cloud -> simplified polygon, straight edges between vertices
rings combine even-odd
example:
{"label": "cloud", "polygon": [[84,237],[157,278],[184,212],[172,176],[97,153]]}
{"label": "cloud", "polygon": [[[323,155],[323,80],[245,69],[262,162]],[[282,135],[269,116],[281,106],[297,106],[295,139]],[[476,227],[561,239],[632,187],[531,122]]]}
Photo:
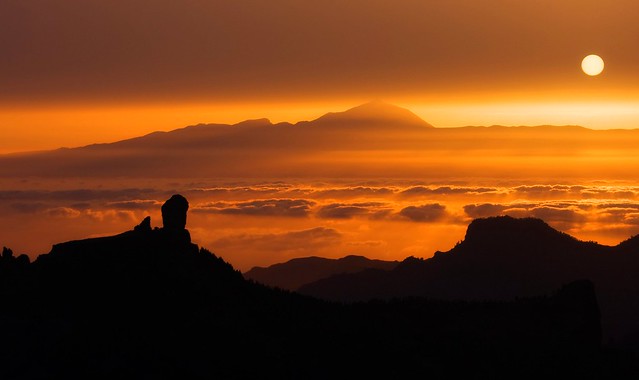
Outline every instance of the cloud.
{"label": "cloud", "polygon": [[572,185],[523,185],[512,188],[512,191],[519,194],[532,195],[538,196],[559,195],[564,195],[568,194],[579,195],[586,187],[582,186]]}
{"label": "cloud", "polygon": [[116,220],[129,222],[138,220],[139,216],[134,211],[146,210],[158,208],[159,202],[150,200],[139,201],[133,200],[134,201],[112,202],[97,205],[93,205],[88,202],[78,202],[69,204],[65,201],[58,202],[50,201],[46,203],[42,202],[16,202],[10,203],[8,212],[16,212],[19,214],[35,214],[40,215],[44,218],[71,219],[73,218],[86,217],[95,221]]}
{"label": "cloud", "polygon": [[123,201],[135,199],[145,199],[150,194],[157,193],[157,190],[150,189],[129,188],[125,189],[109,190],[84,189],[62,190],[47,191],[43,190],[10,190],[0,191],[0,200],[7,200],[30,201],[34,200],[41,201],[71,201],[75,202],[97,200],[102,200]]}
{"label": "cloud", "polygon": [[244,199],[249,198],[254,198],[264,196],[271,196],[279,194],[293,187],[292,185],[284,184],[266,184],[250,185],[240,184],[242,185],[230,186],[224,186],[202,187],[188,190],[188,192],[195,195],[214,196],[223,196],[226,198],[230,197],[235,198],[239,197]]}
{"label": "cloud", "polygon": [[115,220],[123,222],[132,223],[139,223],[142,219],[132,210],[94,210],[90,209],[83,212],[90,218],[96,221],[103,222],[109,220]]}
{"label": "cloud", "polygon": [[316,214],[319,218],[332,219],[350,219],[354,217],[358,217],[381,218],[391,213],[392,209],[386,203],[376,202],[362,202],[360,203],[334,203],[323,206],[318,209]]}
{"label": "cloud", "polygon": [[635,212],[634,213],[630,213],[623,215],[623,223],[629,225],[639,225],[639,213]]}
{"label": "cloud", "polygon": [[619,199],[633,199],[637,198],[639,192],[639,188],[633,187],[623,188],[625,187],[618,188],[605,186],[603,187],[592,187],[586,188],[581,191],[582,198],[593,199],[591,198],[598,199],[604,198]]}
{"label": "cloud", "polygon": [[235,215],[273,216],[294,217],[305,217],[309,215],[311,207],[315,205],[314,201],[299,199],[269,199],[267,200],[257,200],[242,202],[217,202],[199,205],[193,208],[193,212]]}
{"label": "cloud", "polygon": [[550,201],[528,202],[521,202],[506,204],[495,204],[491,203],[477,204],[470,204],[463,207],[465,214],[472,218],[478,218],[501,215],[509,215],[517,217],[534,217],[566,222],[573,221],[585,221],[589,218],[596,219],[604,215],[620,216],[631,213],[636,213],[639,209],[639,203],[629,202],[576,201],[576,200],[574,201]]}
{"label": "cloud", "polygon": [[596,207],[600,209],[604,209],[611,210],[609,209],[628,210],[639,210],[639,203],[629,202],[616,202],[612,203],[605,203],[597,204]]}
{"label": "cloud", "polygon": [[87,202],[79,202],[77,203],[73,203],[68,206],[79,210],[86,210],[91,208],[91,204]]}
{"label": "cloud", "polygon": [[447,186],[435,187],[416,186],[405,189],[399,193],[403,196],[411,196],[434,195],[447,195],[470,194],[495,193],[499,191],[499,189],[490,187],[455,187]]}
{"label": "cloud", "polygon": [[82,214],[81,211],[72,208],[66,207],[56,207],[58,208],[54,208],[46,210],[46,214],[51,217],[56,218],[76,218],[80,216]]}
{"label": "cloud", "polygon": [[622,223],[628,225],[635,225],[639,224],[639,203],[623,202],[621,203],[605,203],[596,205],[596,209],[598,212],[597,216],[598,221],[613,224]]}
{"label": "cloud", "polygon": [[466,214],[472,218],[481,218],[502,215],[508,215],[514,217],[533,217],[541,219],[560,228],[574,228],[588,222],[600,222],[605,220],[608,222],[618,222],[624,219],[624,215],[629,211],[636,212],[638,209],[629,209],[623,212],[618,212],[620,209],[614,207],[610,209],[609,205],[594,202],[574,201],[545,201],[541,202],[534,202],[503,204],[494,204],[490,203],[465,205],[463,208]]}
{"label": "cloud", "polygon": [[[530,216],[544,220],[557,223],[561,222],[570,225],[577,223],[582,223],[587,220],[587,216],[574,209],[543,206],[525,210],[522,214],[522,216]],[[512,216],[517,216],[515,212],[507,212]]]}
{"label": "cloud", "polygon": [[409,206],[401,210],[398,215],[405,218],[415,222],[432,222],[440,220],[446,215],[446,207],[442,205],[436,203],[434,204],[429,204],[417,206]]}
{"label": "cloud", "polygon": [[613,224],[638,225],[639,223],[639,212],[636,210],[631,210],[613,209],[611,210],[606,210],[598,215],[597,221],[602,223]]}
{"label": "cloud", "polygon": [[585,199],[600,199],[604,198],[619,199],[633,199],[637,197],[639,189],[635,187],[617,186],[593,186],[571,185],[562,185],[556,184],[554,185],[526,185],[514,187],[510,189],[511,193],[525,197],[532,197],[544,199],[570,198]]}
{"label": "cloud", "polygon": [[265,184],[247,185],[244,184],[236,186],[201,187],[189,190],[189,192],[195,195],[214,196],[221,196],[227,198],[240,199],[270,197],[281,197],[285,198],[310,197],[321,199],[349,199],[361,197],[383,197],[394,194],[396,190],[392,187],[374,186],[350,186],[334,187],[326,184],[304,185],[280,184]]}
{"label": "cloud", "polygon": [[501,204],[483,203],[485,204],[477,204],[479,205],[472,204],[463,206],[464,211],[469,217],[474,218],[480,218],[500,215],[509,207]]}
{"label": "cloud", "polygon": [[260,251],[291,251],[312,252],[316,249],[327,246],[337,244],[341,241],[342,235],[335,229],[323,227],[315,227],[317,228],[279,233],[257,233],[253,234],[247,233],[233,234],[213,241],[213,250],[217,247],[238,249],[249,248]]}
{"label": "cloud", "polygon": [[131,201],[110,202],[105,205],[106,208],[114,209],[133,210],[143,210],[156,209],[160,207],[162,203],[155,200],[129,200]]}
{"label": "cloud", "polygon": [[476,204],[465,205],[463,208],[466,214],[473,218],[478,218],[502,215],[509,215],[515,217],[526,217],[547,218],[559,221],[571,221],[584,220],[583,216],[587,210],[591,209],[594,205],[583,204],[576,202],[552,202],[546,201],[544,202],[535,202],[502,204],[497,204],[487,203],[475,205]]}
{"label": "cloud", "polygon": [[395,189],[387,187],[352,186],[354,187],[343,187],[323,189],[315,189],[312,195],[319,198],[347,198],[370,197],[384,197],[395,193]]}
{"label": "cloud", "polygon": [[9,207],[13,210],[19,213],[23,213],[27,214],[40,212],[46,209],[47,205],[42,202],[17,202],[9,204]]}

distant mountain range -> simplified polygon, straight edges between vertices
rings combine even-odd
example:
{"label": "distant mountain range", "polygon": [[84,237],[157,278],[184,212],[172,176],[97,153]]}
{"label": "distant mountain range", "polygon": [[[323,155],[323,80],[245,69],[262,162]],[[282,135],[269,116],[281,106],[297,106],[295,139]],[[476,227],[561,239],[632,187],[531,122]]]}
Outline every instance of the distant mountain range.
{"label": "distant mountain range", "polygon": [[392,270],[400,263],[396,261],[372,260],[362,256],[351,255],[338,259],[332,259],[317,257],[296,258],[284,263],[277,264],[266,267],[255,267],[243,274],[245,278],[251,279],[267,285],[289,290],[297,290],[300,286],[311,283],[324,278],[339,274],[359,272],[368,269]]}
{"label": "distant mountain range", "polygon": [[586,279],[593,281],[600,304],[605,337],[618,339],[639,335],[639,236],[627,240],[613,247],[578,240],[549,226],[541,220],[531,218],[517,219],[505,216],[474,220],[468,227],[465,239],[448,252],[438,252],[430,259],[407,258],[391,271],[367,270],[357,273],[335,275],[303,286],[299,289],[300,293],[331,300],[352,301],[399,297],[416,296],[438,299],[506,300],[546,293],[572,281]]}
{"label": "distant mountain range", "polygon": [[[596,131],[574,126],[435,128],[408,110],[382,102],[371,102],[343,112],[330,113],[311,121],[272,124],[268,119],[249,120],[234,125],[216,124],[202,124],[166,132],[156,132],[144,136],[112,143],[42,152],[0,155],[0,177],[44,176],[103,177],[198,177],[203,178],[226,177],[240,178],[327,177],[424,177],[442,175],[441,166],[446,165],[446,176],[492,176],[503,175],[503,166],[490,161],[490,157],[499,157],[502,164],[506,155],[512,163],[520,163],[518,171],[506,170],[511,177],[519,173],[529,176],[539,169],[537,164],[532,165],[526,158],[541,156],[578,156],[586,154],[599,165],[608,164],[610,149],[632,151],[639,143],[639,130]],[[555,169],[563,176],[575,174],[575,168],[565,169],[559,160],[552,168],[544,167],[544,175]],[[591,173],[598,165],[590,165]]]}
{"label": "distant mountain range", "polygon": [[[574,379],[602,373],[616,378],[638,374],[631,351],[613,351],[601,345],[601,329],[596,297],[590,280],[576,281],[544,294],[503,302],[446,301],[411,298],[350,304],[331,303],[295,293],[269,288],[249,281],[220,258],[192,243],[184,224],[188,202],[176,195],[162,207],[164,228],[152,228],[149,217],[132,230],[118,235],[58,244],[31,264],[25,255],[17,258],[6,248],[0,258],[0,322],[0,377],[6,379],[63,378],[254,378],[323,379],[328,377],[405,378],[419,377],[456,378],[537,378],[551,374]],[[537,222],[530,222],[532,237],[543,231],[555,236]],[[501,236],[499,231],[487,228],[477,232],[489,239]],[[408,274],[407,283],[415,279]]]}

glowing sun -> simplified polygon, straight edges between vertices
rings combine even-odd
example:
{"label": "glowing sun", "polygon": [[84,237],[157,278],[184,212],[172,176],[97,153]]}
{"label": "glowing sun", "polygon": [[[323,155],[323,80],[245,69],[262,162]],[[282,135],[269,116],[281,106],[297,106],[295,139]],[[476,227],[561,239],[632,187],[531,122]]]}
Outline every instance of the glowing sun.
{"label": "glowing sun", "polygon": [[604,62],[602,58],[597,55],[589,55],[585,57],[582,61],[581,65],[582,69],[586,74],[590,76],[594,76],[598,75],[603,71],[604,67]]}

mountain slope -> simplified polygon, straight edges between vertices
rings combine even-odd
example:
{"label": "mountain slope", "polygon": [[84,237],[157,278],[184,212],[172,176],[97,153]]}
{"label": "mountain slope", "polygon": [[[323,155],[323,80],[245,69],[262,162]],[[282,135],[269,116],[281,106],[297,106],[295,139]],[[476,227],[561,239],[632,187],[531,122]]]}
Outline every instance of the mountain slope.
{"label": "mountain slope", "polygon": [[362,256],[355,256],[351,255],[338,259],[331,259],[316,257],[296,258],[285,263],[275,264],[266,268],[260,267],[255,267],[244,273],[244,277],[251,279],[264,284],[290,290],[297,290],[300,286],[337,274],[358,272],[367,269],[373,269],[390,270],[396,267],[399,262],[393,261],[372,260]]}
{"label": "mountain slope", "polygon": [[[395,146],[432,127],[407,110],[379,102],[373,102],[340,113],[330,114],[309,122],[272,124],[268,119],[250,120],[233,125],[213,124],[203,124],[167,132],[156,132],[140,137],[107,144],[97,144],[84,147],[26,154],[0,155],[0,176],[90,176],[94,177],[117,176],[169,177],[202,176],[206,177],[223,176],[234,177],[274,175],[309,173],[309,161],[300,159],[328,151],[364,151]],[[321,160],[313,166],[318,170],[332,170]]]}
{"label": "mountain slope", "polygon": [[608,337],[627,337],[639,331],[639,305],[631,299],[639,299],[639,283],[634,275],[639,271],[639,250],[635,249],[638,236],[613,248],[595,243],[580,241],[568,235],[555,230],[539,219],[528,218],[518,219],[505,216],[474,220],[469,226],[464,240],[448,252],[438,252],[431,258],[426,260],[411,258],[406,259],[390,272],[369,271],[353,274],[337,275],[299,288],[301,293],[328,299],[350,300],[361,300],[402,296],[422,296],[440,299],[500,299],[504,300],[544,293],[571,281],[586,279],[593,281],[601,304],[604,330]]}
{"label": "mountain slope", "polygon": [[335,125],[338,126],[348,126],[352,127],[356,126],[371,127],[384,126],[388,128],[409,128],[413,127],[422,128],[434,128],[432,125],[426,122],[409,110],[380,101],[373,101],[358,106],[342,112],[327,113],[319,118],[307,123],[316,125],[327,126]]}

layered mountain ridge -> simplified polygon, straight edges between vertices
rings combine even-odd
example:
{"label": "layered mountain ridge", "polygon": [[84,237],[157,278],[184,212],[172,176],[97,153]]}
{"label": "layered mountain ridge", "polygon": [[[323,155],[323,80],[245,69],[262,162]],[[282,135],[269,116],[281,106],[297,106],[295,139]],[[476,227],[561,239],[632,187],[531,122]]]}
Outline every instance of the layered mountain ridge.
{"label": "layered mountain ridge", "polygon": [[475,300],[496,299],[508,300],[543,293],[575,280],[586,279],[593,281],[602,310],[604,332],[608,338],[619,339],[633,332],[639,332],[639,308],[633,300],[639,299],[639,283],[635,276],[639,269],[638,235],[613,247],[578,240],[549,226],[540,219],[528,218],[518,219],[506,216],[475,219],[469,226],[464,240],[447,252],[436,252],[432,258],[426,260],[409,258],[390,271],[368,270],[358,273],[336,275],[303,286],[298,290],[302,293],[326,299],[346,301],[360,301],[378,298],[387,299],[395,297],[417,296],[439,299],[471,299]]}

